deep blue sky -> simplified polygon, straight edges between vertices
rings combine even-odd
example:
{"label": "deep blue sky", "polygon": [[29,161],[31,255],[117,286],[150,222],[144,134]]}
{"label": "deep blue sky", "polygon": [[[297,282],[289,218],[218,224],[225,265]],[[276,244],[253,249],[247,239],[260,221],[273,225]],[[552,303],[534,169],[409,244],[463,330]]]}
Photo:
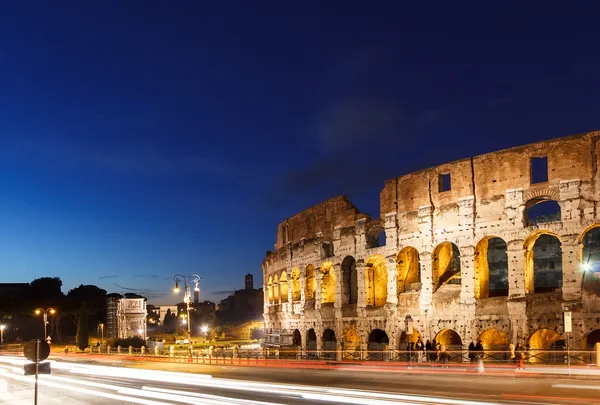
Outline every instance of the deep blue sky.
{"label": "deep blue sky", "polygon": [[436,164],[516,145],[600,128],[600,30],[594,8],[553,8],[550,1],[537,3],[476,2],[459,9],[454,2],[426,3],[421,10],[402,2],[249,2],[144,1],[46,2],[3,3],[0,18],[0,282],[28,282],[40,276],[61,276],[65,291],[80,284],[95,284],[115,293],[138,289],[157,303],[172,302],[171,282],[174,272],[201,274],[203,298],[216,300],[243,284],[243,276],[250,271],[261,285],[261,261],[275,241],[277,223],[296,212],[334,195],[346,192],[359,208],[377,217],[379,192],[385,179]]}

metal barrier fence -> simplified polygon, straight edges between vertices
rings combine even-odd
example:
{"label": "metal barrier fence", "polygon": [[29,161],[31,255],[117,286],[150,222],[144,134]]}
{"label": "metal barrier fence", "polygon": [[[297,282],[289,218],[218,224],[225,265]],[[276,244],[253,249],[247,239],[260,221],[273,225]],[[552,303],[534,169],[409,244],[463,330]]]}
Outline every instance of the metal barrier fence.
{"label": "metal barrier fence", "polygon": [[[103,346],[99,347],[90,347],[91,354],[131,356],[167,361],[183,361],[203,363],[224,364],[236,362],[269,361],[273,360],[286,361],[364,362],[369,361],[422,364],[451,363],[469,363],[475,361],[467,350],[429,351],[375,350],[343,350],[337,351],[290,349],[276,349],[238,350],[234,348],[192,349],[183,350],[174,348],[167,348],[163,350],[147,350],[143,348],[115,348]],[[565,365],[569,364],[573,366],[600,366],[600,350],[545,350],[529,349],[523,352],[523,360],[525,364],[536,365]],[[482,355],[484,363],[493,364],[507,364],[516,363],[519,353],[507,351],[484,351]]]}

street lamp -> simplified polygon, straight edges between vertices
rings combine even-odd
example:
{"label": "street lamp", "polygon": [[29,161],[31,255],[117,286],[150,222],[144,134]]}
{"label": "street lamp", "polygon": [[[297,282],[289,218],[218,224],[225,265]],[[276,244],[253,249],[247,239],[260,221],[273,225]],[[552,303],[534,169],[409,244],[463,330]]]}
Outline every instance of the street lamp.
{"label": "street lamp", "polygon": [[6,325],[2,324],[0,324],[0,344],[3,344],[3,330],[5,329]]}
{"label": "street lamp", "polygon": [[99,325],[98,325],[100,329],[101,337],[101,344],[103,347],[103,337],[104,325],[103,323],[99,323]]}
{"label": "street lamp", "polygon": [[186,305],[187,318],[189,321],[184,322],[184,325],[187,324],[187,330],[188,338],[191,339],[191,326],[190,309],[191,295],[190,286],[193,282],[195,284],[194,291],[195,295],[198,295],[200,290],[199,287],[200,276],[193,274],[189,276],[185,276],[181,274],[175,274],[174,277],[175,285],[174,292],[179,294],[180,290],[180,283],[183,283],[184,291],[184,297],[183,301]]}
{"label": "street lamp", "polygon": [[52,308],[48,308],[45,310],[41,308],[39,308],[35,310],[35,314],[38,315],[42,313],[43,314],[44,330],[44,340],[47,340],[47,326],[48,322],[47,320],[48,314],[53,315],[57,312]]}

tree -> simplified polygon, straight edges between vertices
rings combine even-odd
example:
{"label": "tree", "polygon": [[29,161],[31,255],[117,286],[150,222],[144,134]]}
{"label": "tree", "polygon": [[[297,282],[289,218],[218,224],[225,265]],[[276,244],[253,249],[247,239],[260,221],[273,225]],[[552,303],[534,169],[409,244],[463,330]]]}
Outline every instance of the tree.
{"label": "tree", "polygon": [[168,309],[165,315],[163,326],[165,332],[170,333],[174,333],[176,328],[177,322],[177,317],[175,314],[171,313],[171,309]]}
{"label": "tree", "polygon": [[44,306],[50,306],[48,305],[56,306],[60,304],[64,297],[61,289],[62,287],[62,282],[60,278],[56,277],[44,277],[35,279],[30,283],[32,299],[39,305]]}
{"label": "tree", "polygon": [[77,346],[81,351],[88,347],[89,340],[88,325],[87,313],[87,309],[85,301],[84,301],[81,306],[79,315],[77,331],[76,340]]}

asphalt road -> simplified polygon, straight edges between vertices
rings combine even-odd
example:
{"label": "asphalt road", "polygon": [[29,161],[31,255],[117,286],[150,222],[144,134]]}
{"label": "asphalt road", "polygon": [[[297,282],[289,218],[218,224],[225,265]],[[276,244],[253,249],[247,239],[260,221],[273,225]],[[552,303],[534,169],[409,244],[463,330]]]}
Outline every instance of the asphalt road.
{"label": "asphalt road", "polygon": [[[483,405],[488,404],[600,404],[600,380],[587,378],[560,378],[520,374],[509,371],[491,376],[465,372],[460,368],[421,372],[374,371],[348,366],[322,370],[289,368],[273,368],[134,362],[106,359],[110,362],[119,362],[115,366],[82,362],[57,361],[52,363],[52,375],[40,375],[39,404],[147,404],[264,405],[287,404],[370,404],[376,405],[403,404]],[[33,404],[33,390],[34,376],[22,376],[22,358],[0,357],[0,403],[14,405]]]}

